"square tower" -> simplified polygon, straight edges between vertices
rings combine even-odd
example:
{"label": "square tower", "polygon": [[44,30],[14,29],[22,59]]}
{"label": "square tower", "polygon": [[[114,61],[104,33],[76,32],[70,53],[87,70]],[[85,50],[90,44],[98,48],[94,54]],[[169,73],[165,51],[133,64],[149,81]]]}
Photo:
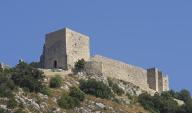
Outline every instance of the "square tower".
{"label": "square tower", "polygon": [[89,41],[89,37],[87,36],[71,30],[67,28],[66,28],[46,34],[45,45],[44,43],[43,53],[41,56],[40,61],[42,68],[50,69],[54,68],[65,69],[69,69],[74,67],[75,61],[76,63],[79,59],[83,59],[87,61],[88,61],[90,57]]}
{"label": "square tower", "polygon": [[147,69],[147,83],[149,84],[149,88],[155,90],[155,91],[159,91],[159,87],[157,86],[159,86],[158,81],[159,77],[158,76],[158,69],[156,68],[150,68],[152,69]]}
{"label": "square tower", "polygon": [[149,89],[150,88],[158,92],[168,91],[169,89],[168,76],[165,75],[161,72],[163,71],[160,71],[156,68],[150,68],[152,69],[147,69],[147,81],[149,85]]}

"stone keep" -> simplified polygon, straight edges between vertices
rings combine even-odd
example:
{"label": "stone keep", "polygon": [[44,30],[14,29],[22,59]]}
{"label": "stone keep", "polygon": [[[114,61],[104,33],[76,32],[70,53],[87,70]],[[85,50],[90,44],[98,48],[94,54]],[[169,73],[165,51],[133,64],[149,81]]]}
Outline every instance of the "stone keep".
{"label": "stone keep", "polygon": [[90,57],[89,42],[89,37],[87,36],[71,30],[67,28],[65,28],[63,29],[49,33],[46,36],[45,45],[44,43],[43,53],[41,56],[40,61],[42,68],[50,69],[54,68],[67,69],[74,67],[75,62],[82,58],[87,61],[88,61]]}

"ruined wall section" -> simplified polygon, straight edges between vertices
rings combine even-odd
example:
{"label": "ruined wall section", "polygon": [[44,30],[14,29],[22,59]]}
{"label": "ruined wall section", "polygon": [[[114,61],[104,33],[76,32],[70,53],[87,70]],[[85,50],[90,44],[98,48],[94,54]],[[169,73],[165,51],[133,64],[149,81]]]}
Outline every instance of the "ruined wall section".
{"label": "ruined wall section", "polygon": [[66,28],[66,47],[67,61],[68,67],[74,67],[74,63],[78,61],[78,60],[83,58],[86,61],[88,61],[90,58],[89,40],[89,37],[85,35],[83,35],[79,33]]}
{"label": "ruined wall section", "polygon": [[134,84],[147,91],[149,87],[147,83],[147,71],[145,69],[137,67],[127,64],[126,64],[122,62],[110,59],[102,56],[97,55],[93,57],[91,57],[91,61],[97,62],[102,64],[101,66],[102,70],[101,70],[103,75],[109,77],[118,79],[130,82]]}
{"label": "ruined wall section", "polygon": [[46,34],[46,38],[44,48],[43,56],[42,61],[44,64],[44,68],[54,68],[54,64],[55,60],[57,63],[57,67],[60,68],[66,69],[67,68],[65,64],[67,63],[66,58],[67,60],[66,55],[66,43],[65,38],[66,32],[65,34],[65,29],[62,29],[60,30]]}

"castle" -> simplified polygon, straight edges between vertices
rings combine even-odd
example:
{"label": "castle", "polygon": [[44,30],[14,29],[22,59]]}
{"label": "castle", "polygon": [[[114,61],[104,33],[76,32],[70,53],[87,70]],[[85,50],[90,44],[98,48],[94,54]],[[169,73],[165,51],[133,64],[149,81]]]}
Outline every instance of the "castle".
{"label": "castle", "polygon": [[93,57],[90,56],[89,37],[87,36],[66,28],[60,30],[46,34],[45,45],[44,43],[43,53],[40,58],[40,61],[42,68],[48,69],[57,68],[67,70],[73,68],[75,63],[76,62],[80,59],[83,59],[88,62],[85,65],[85,71],[89,74],[101,74],[105,76],[122,80],[132,83],[144,90],[147,91],[152,90],[157,92],[168,91],[169,89],[169,83],[168,76],[164,74],[159,70],[155,68],[146,69],[128,64],[115,60],[98,55],[92,56]]}

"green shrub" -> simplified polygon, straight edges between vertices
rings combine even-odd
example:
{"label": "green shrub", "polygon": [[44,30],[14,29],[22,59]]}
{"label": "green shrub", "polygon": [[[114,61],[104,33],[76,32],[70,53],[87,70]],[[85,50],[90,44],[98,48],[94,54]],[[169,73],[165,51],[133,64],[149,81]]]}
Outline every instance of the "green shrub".
{"label": "green shrub", "polygon": [[42,89],[39,91],[43,94],[49,96],[51,96],[52,93],[50,89],[48,88],[50,87],[48,87],[44,85],[43,85]]}
{"label": "green shrub", "polygon": [[39,69],[34,68],[26,63],[25,62],[21,62],[12,70],[14,71],[12,76],[12,80],[13,80],[15,84],[23,88],[27,88],[31,91],[30,92],[36,91],[34,92],[39,92],[42,86],[43,86],[42,83],[44,76],[43,77],[43,72],[38,70]]}
{"label": "green shrub", "polygon": [[29,65],[34,68],[41,68],[41,66],[39,62],[31,62]]}
{"label": "green shrub", "polygon": [[13,109],[18,106],[16,105],[18,104],[16,100],[14,98],[10,98],[8,102],[7,103],[7,108],[12,109]]}
{"label": "green shrub", "polygon": [[8,111],[2,108],[0,108],[0,113],[10,113]]}
{"label": "green shrub", "polygon": [[50,83],[51,84],[49,84],[51,88],[57,88],[61,87],[62,83],[62,77],[59,76],[59,75],[55,75],[57,76],[51,78]]}
{"label": "green shrub", "polygon": [[58,105],[62,108],[65,109],[72,109],[72,108],[80,106],[80,102],[77,98],[73,98],[73,97],[67,95],[63,95],[60,99],[57,100]]}
{"label": "green shrub", "polygon": [[185,89],[183,90],[181,90],[179,94],[179,99],[183,100],[185,102],[189,102],[187,101],[191,100],[191,95],[189,91]]}
{"label": "green shrub", "polygon": [[[161,95],[157,94],[153,95],[155,96],[151,96],[148,94],[141,94],[139,97],[139,101],[144,108],[152,112],[157,113],[184,113],[182,112],[178,112],[178,111],[180,108],[180,106],[178,106],[177,102],[173,100],[173,98],[170,94],[169,92],[163,92]],[[188,113],[187,111],[186,113]]]}
{"label": "green shrub", "polygon": [[85,97],[85,93],[78,88],[76,87],[72,87],[71,89],[70,87],[70,91],[69,95],[72,97],[76,98],[81,101],[83,101]]}
{"label": "green shrub", "polygon": [[3,72],[3,69],[0,65],[0,72]]}
{"label": "green shrub", "polygon": [[12,97],[13,96],[12,91],[16,89],[14,82],[10,79],[8,74],[6,73],[0,73],[0,97]]}
{"label": "green shrub", "polygon": [[90,79],[86,81],[85,80],[81,80],[80,83],[80,89],[84,92],[88,94],[95,95],[97,97],[99,97],[109,99],[112,97],[113,97],[113,92],[112,94],[111,90],[107,85],[100,81],[96,81],[95,79]]}
{"label": "green shrub", "polygon": [[159,113],[161,112],[157,109],[156,109],[154,104],[153,101],[152,97],[148,94],[146,93],[142,94],[141,94],[138,99],[142,106],[146,109],[153,113]]}
{"label": "green shrub", "polygon": [[117,85],[118,84],[113,84],[112,86],[112,90],[115,91],[113,92],[120,96],[122,96],[124,94],[124,90]]}
{"label": "green shrub", "polygon": [[82,60],[78,60],[75,64],[75,71],[79,72],[80,71],[84,70],[85,66],[85,62],[86,63],[84,59],[80,59]]}
{"label": "green shrub", "polygon": [[138,102],[138,96],[134,95],[131,95],[127,93],[126,95],[128,96],[128,99],[130,99],[132,104],[134,104]]}
{"label": "green shrub", "polygon": [[117,83],[114,83],[111,78],[108,78],[108,83],[111,88],[112,88],[113,92],[120,96],[122,96],[124,94],[124,90],[117,85]]}

